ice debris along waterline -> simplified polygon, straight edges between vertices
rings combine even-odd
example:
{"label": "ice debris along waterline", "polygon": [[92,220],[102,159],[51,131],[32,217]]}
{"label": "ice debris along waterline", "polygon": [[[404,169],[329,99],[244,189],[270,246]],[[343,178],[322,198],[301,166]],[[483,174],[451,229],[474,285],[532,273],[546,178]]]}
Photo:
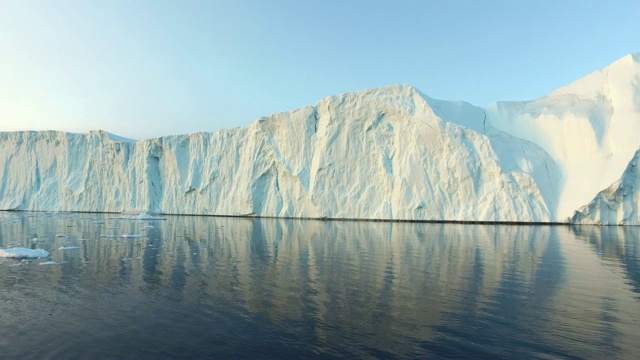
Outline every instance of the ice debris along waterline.
{"label": "ice debris along waterline", "polygon": [[131,208],[150,213],[317,218],[509,222],[566,222],[640,225],[637,154],[640,143],[640,54],[632,54],[576,82],[533,101],[499,102],[483,109],[467,103],[436,100],[409,86],[396,86],[329,97],[312,106],[259,119],[250,126],[209,133],[169,136],[135,142],[116,138],[104,131],[76,134],[57,132],[16,132],[0,133],[0,210],[116,212]]}
{"label": "ice debris along waterline", "polygon": [[39,263],[39,265],[44,266],[49,266],[58,265],[58,263],[54,261],[45,261],[47,262],[43,262]]}
{"label": "ice debris along waterline", "polygon": [[115,217],[112,219],[127,220],[148,220],[146,221],[153,220],[166,220],[166,217],[162,216],[157,216],[146,213],[145,212],[137,214],[132,214],[128,211],[124,211],[122,216]]}
{"label": "ice debris along waterline", "polygon": [[50,253],[45,250],[41,249],[32,249],[16,247],[17,248],[0,249],[0,257],[8,258],[23,259],[34,259],[48,257]]}

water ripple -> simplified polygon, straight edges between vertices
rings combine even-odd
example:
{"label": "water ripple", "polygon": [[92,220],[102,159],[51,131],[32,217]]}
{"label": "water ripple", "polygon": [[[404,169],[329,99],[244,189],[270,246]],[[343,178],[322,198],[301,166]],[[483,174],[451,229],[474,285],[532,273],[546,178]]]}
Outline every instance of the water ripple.
{"label": "water ripple", "polygon": [[[121,359],[222,358],[550,358],[633,358],[640,350],[636,337],[640,330],[640,271],[638,229],[616,228],[302,221],[187,217],[172,217],[151,224],[111,218],[98,214],[82,217],[66,215],[0,213],[0,247],[15,246],[42,248],[50,251],[56,267],[39,267],[37,262],[0,261],[0,301],[6,311],[0,312],[0,359],[114,358]],[[100,238],[111,226],[113,234],[144,234],[144,238]],[[54,251],[73,247],[74,251]]]}

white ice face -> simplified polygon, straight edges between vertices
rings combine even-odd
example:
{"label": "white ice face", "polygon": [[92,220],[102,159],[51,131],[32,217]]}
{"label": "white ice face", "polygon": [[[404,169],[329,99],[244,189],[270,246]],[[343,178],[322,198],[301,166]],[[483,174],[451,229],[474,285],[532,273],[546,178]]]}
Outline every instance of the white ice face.
{"label": "white ice face", "polygon": [[[610,190],[626,173],[640,145],[640,64],[637,55],[630,55],[595,73],[539,99],[527,102],[497,103],[484,109],[466,103],[435,100],[408,86],[396,86],[329,97],[312,106],[266,117],[245,128],[132,141],[98,130],[85,135],[54,132],[26,132],[0,133],[0,210],[129,212],[123,215],[148,220],[163,219],[146,213],[319,218],[532,222],[562,222],[638,224],[638,196],[633,193],[634,178],[625,175],[625,190]],[[603,198],[603,188],[614,195]]]}

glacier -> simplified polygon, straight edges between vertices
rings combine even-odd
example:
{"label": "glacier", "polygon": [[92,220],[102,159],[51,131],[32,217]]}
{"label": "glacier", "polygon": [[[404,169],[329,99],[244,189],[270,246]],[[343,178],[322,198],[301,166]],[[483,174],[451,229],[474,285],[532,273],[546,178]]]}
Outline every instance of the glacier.
{"label": "glacier", "polygon": [[0,210],[112,212],[333,219],[600,224],[639,225],[636,163],[640,144],[640,54],[631,54],[580,80],[539,99],[523,102],[498,102],[484,109],[465,102],[436,100],[405,84],[329,97],[312,106],[261,118],[247,127],[134,141],[99,130],[83,134],[48,131],[0,132]]}

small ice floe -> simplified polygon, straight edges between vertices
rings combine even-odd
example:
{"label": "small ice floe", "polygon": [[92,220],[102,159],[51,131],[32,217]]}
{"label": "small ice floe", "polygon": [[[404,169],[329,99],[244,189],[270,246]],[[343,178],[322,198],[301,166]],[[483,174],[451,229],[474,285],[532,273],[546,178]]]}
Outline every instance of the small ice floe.
{"label": "small ice floe", "polygon": [[142,213],[136,217],[136,219],[141,220],[166,220],[166,217],[158,216],[154,216],[147,213]]}
{"label": "small ice floe", "polygon": [[49,266],[58,265],[58,263],[54,261],[45,261],[47,262],[43,262],[39,263],[39,265],[44,266]]}
{"label": "small ice floe", "polygon": [[115,238],[118,236],[114,235],[100,235],[100,237],[105,238]]}
{"label": "small ice floe", "polygon": [[48,257],[50,253],[43,249],[32,249],[16,247],[17,248],[0,249],[0,257],[20,259],[32,259]]}
{"label": "small ice floe", "polygon": [[141,234],[140,234],[124,234],[119,237],[124,238],[141,238],[145,236]]}
{"label": "small ice floe", "polygon": [[64,234],[58,234],[57,233],[56,238],[65,238],[68,236]]}
{"label": "small ice floe", "polygon": [[154,216],[143,211],[137,210],[130,210],[122,213],[122,215],[114,218],[114,219],[131,220],[166,220],[166,217],[160,216]]}
{"label": "small ice floe", "polygon": [[80,248],[77,246],[63,246],[58,249],[59,251],[72,250],[76,250]]}
{"label": "small ice floe", "polygon": [[147,225],[143,226],[143,228],[154,228],[154,226],[152,225]]}

